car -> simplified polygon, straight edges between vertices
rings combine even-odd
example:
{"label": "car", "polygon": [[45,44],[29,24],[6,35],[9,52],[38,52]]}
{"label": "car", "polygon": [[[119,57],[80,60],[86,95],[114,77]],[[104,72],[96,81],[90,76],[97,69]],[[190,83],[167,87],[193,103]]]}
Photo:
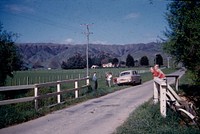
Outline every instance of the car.
{"label": "car", "polygon": [[134,70],[126,70],[128,71],[124,71],[119,74],[119,77],[116,77],[114,83],[120,86],[121,85],[129,84],[134,85],[143,83],[142,82],[142,80],[140,74],[138,74],[138,72]]}

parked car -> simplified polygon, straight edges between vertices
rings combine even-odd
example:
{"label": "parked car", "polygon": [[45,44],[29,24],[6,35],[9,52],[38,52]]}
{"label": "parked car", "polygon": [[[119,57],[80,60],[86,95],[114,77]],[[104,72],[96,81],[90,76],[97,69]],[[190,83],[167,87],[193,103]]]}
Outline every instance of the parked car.
{"label": "parked car", "polygon": [[143,83],[142,82],[141,76],[138,74],[138,72],[134,70],[126,70],[128,71],[124,71],[119,74],[119,77],[115,78],[114,83],[118,85],[129,84],[134,85]]}

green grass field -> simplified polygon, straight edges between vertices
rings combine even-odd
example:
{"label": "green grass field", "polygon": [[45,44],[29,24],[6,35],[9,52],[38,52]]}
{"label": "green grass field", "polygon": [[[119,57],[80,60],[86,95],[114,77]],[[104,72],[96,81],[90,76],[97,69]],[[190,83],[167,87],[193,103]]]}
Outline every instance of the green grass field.
{"label": "green grass field", "polygon": [[[30,84],[41,83],[56,81],[60,80],[64,80],[80,78],[86,77],[86,69],[75,69],[73,70],[36,70],[24,71],[20,71],[14,72],[14,77],[12,78],[8,77],[6,83],[7,86],[24,85]],[[90,78],[94,72],[97,72],[97,77],[101,79],[104,78],[105,78],[105,73],[108,72],[112,72],[113,76],[114,77],[118,76],[118,74],[122,71],[131,69],[141,71],[147,71],[150,69],[148,68],[143,67],[141,68],[107,68],[93,69],[89,69],[89,72]]]}

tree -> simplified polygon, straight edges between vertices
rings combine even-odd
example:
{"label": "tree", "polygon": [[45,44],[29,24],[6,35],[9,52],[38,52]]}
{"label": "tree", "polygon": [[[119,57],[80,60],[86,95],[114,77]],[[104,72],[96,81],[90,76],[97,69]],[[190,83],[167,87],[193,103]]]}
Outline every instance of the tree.
{"label": "tree", "polygon": [[129,67],[134,67],[134,58],[129,54],[128,53],[126,60],[126,66]]}
{"label": "tree", "polygon": [[165,51],[172,55],[176,60],[178,62],[182,62],[188,70],[192,70],[190,71],[194,74],[195,82],[199,84],[200,84],[200,32],[200,1],[198,0],[189,1],[173,0],[168,6],[168,11],[166,14],[166,20],[168,21],[169,27],[170,28],[165,31],[165,34],[168,40],[167,41],[164,46]]}
{"label": "tree", "polygon": [[84,58],[79,54],[76,55],[71,57],[66,61],[68,62],[62,62],[61,67],[64,69],[81,69],[86,67],[86,59]]}
{"label": "tree", "polygon": [[155,64],[158,64],[159,66],[163,65],[163,59],[161,55],[160,54],[156,54],[155,60]]}
{"label": "tree", "polygon": [[116,58],[115,57],[112,61],[112,63],[116,68],[117,66],[119,62],[120,61]]}
{"label": "tree", "polygon": [[6,80],[7,76],[13,77],[13,73],[11,72],[19,70],[22,66],[21,56],[20,55],[18,49],[13,40],[13,38],[17,37],[17,35],[13,33],[9,32],[8,33],[5,29],[4,31],[3,28],[1,24],[0,25],[0,64],[1,62],[0,71],[0,86],[4,86],[6,84]]}
{"label": "tree", "polygon": [[143,66],[148,66],[149,64],[149,60],[147,56],[143,56],[140,60],[140,65]]}
{"label": "tree", "polygon": [[125,67],[126,64],[125,61],[120,61],[119,66],[121,67]]}
{"label": "tree", "polygon": [[98,57],[92,57],[94,58],[89,58],[90,60],[88,61],[91,61],[91,66],[94,65],[102,66],[101,65],[101,59]]}

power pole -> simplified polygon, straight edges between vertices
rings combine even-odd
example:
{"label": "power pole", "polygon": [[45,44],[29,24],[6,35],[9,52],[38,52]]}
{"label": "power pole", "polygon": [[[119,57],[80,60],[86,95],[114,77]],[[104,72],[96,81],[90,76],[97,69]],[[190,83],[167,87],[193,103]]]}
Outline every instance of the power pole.
{"label": "power pole", "polygon": [[94,33],[90,32],[89,27],[89,26],[93,25],[93,23],[91,24],[81,24],[82,26],[86,26],[86,32],[83,33],[86,35],[87,39],[86,52],[86,58],[87,64],[86,62],[87,66],[87,73],[86,74],[88,78],[89,76],[89,69],[88,56],[89,40],[89,35]]}

